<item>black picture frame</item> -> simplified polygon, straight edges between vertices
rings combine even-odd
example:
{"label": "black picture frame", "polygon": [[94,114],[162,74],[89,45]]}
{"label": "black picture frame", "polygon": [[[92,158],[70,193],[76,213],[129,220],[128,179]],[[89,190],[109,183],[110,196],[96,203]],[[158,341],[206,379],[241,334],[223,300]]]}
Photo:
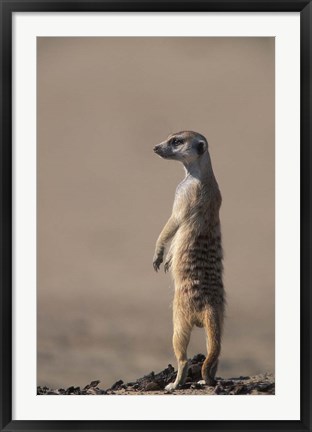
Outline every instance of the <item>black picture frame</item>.
{"label": "black picture frame", "polygon": [[[1,352],[0,392],[1,414],[1,431],[34,430],[58,431],[73,430],[84,430],[88,431],[103,430],[151,430],[155,431],[178,430],[192,430],[227,431],[235,430],[280,431],[290,430],[303,431],[312,431],[311,412],[311,277],[310,269],[311,257],[311,156],[311,39],[312,8],[311,0],[217,0],[176,1],[107,0],[83,0],[63,1],[27,0],[0,0],[1,26],[1,113],[0,120],[1,142],[0,150],[1,176],[0,202],[1,206],[1,239],[0,264],[1,286],[0,296],[1,318],[0,346]],[[301,188],[300,192],[301,204],[301,299],[301,376],[300,380],[301,392],[301,419],[297,421],[16,421],[12,420],[12,13],[17,12],[86,12],[104,11],[125,12],[216,12],[300,12],[301,74],[301,158],[300,162],[301,176]],[[288,372],[291,386],[291,371]]]}

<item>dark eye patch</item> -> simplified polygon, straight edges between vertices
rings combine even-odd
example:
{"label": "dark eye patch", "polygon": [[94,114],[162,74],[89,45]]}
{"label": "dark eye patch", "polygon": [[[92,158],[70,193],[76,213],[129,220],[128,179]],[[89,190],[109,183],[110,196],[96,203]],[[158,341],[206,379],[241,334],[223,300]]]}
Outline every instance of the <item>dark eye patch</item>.
{"label": "dark eye patch", "polygon": [[174,146],[175,147],[176,147],[183,144],[183,140],[178,138],[172,138],[170,141],[170,145]]}

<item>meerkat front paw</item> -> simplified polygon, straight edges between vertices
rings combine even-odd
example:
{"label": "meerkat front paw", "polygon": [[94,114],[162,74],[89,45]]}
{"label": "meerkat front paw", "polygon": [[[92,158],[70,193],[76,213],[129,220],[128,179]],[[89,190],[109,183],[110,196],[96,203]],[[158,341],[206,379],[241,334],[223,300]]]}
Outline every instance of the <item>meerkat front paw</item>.
{"label": "meerkat front paw", "polygon": [[171,266],[171,261],[172,261],[171,257],[169,258],[167,258],[164,264],[164,269],[165,273],[169,271]]}
{"label": "meerkat front paw", "polygon": [[160,266],[163,261],[163,257],[159,255],[155,255],[157,256],[154,256],[153,260],[153,264],[154,270],[157,272],[158,271]]}

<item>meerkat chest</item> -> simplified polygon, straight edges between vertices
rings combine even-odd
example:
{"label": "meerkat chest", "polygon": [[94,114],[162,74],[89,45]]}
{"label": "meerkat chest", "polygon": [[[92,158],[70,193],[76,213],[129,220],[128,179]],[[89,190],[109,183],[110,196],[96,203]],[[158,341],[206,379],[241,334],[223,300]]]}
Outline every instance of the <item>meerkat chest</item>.
{"label": "meerkat chest", "polygon": [[173,208],[174,213],[178,219],[182,220],[190,214],[190,212],[194,212],[198,207],[202,198],[201,189],[200,183],[194,179],[184,179],[178,186],[176,190],[174,203]]}

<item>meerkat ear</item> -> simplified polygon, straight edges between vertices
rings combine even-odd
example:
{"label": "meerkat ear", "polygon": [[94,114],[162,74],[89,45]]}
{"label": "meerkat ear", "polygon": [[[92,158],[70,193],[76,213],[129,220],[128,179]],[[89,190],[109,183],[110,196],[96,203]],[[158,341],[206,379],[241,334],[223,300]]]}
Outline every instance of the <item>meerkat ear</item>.
{"label": "meerkat ear", "polygon": [[196,146],[198,154],[201,155],[205,152],[206,148],[206,143],[202,140],[198,142]]}

